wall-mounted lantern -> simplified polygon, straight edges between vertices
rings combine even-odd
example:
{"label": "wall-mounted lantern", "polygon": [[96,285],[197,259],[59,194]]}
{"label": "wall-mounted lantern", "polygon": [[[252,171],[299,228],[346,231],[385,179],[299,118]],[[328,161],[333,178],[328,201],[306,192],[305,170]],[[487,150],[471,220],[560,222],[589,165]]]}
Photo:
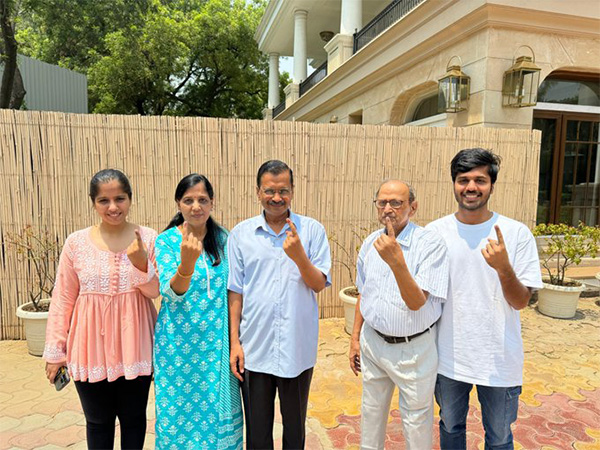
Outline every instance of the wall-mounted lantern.
{"label": "wall-mounted lantern", "polygon": [[[442,78],[438,80],[438,110],[440,113],[445,112],[453,113],[466,110],[468,107],[468,102],[470,95],[470,77],[464,74],[461,69],[462,62],[459,56],[454,56],[448,61],[446,74]],[[459,64],[451,65],[450,64],[454,58],[458,59]]]}
{"label": "wall-mounted lantern", "polygon": [[541,68],[535,65],[535,55],[531,47],[527,45],[522,45],[517,50],[526,47],[531,51],[532,56],[520,56],[515,60],[513,56],[513,66],[504,73],[503,82],[503,106],[512,107],[526,107],[536,105],[539,83],[539,79]]}
{"label": "wall-mounted lantern", "polygon": [[328,42],[333,38],[334,34],[332,31],[321,31],[319,34],[320,38],[325,42],[327,43]]}

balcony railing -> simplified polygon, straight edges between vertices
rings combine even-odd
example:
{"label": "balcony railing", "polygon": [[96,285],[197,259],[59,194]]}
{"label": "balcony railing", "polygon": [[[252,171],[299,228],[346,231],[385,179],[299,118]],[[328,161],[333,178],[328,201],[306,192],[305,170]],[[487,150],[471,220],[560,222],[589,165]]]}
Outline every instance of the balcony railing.
{"label": "balcony railing", "polygon": [[285,98],[282,102],[275,107],[273,109],[273,118],[274,118],[284,111],[286,106],[286,103]]}
{"label": "balcony railing", "polygon": [[425,0],[394,0],[383,10],[364,27],[354,34],[353,53],[355,53],[383,32],[400,19]]}
{"label": "balcony railing", "polygon": [[327,60],[322,65],[317,68],[308,78],[300,83],[299,90],[299,95],[300,97],[307,92],[319,82],[327,76]]}

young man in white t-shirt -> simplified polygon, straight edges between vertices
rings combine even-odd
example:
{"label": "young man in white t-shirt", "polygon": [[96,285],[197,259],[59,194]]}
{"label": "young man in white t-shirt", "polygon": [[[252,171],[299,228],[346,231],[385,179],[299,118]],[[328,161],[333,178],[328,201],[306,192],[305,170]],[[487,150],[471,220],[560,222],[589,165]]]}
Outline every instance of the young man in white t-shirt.
{"label": "young man in white t-shirt", "polygon": [[439,233],[446,241],[450,262],[450,283],[448,295],[438,327],[438,342],[439,364],[435,392],[436,400],[440,407],[440,444],[442,449],[466,449],[466,422],[469,406],[469,392],[476,385],[481,407],[486,449],[514,449],[511,425],[517,418],[518,400],[522,385],[523,355],[519,310],[526,307],[533,291],[542,287],[540,267],[535,240],[526,225],[488,210],[488,201],[492,193],[499,169],[500,158],[487,150],[475,148],[462,150],[451,161],[451,172],[458,211],[431,223],[426,227]]}

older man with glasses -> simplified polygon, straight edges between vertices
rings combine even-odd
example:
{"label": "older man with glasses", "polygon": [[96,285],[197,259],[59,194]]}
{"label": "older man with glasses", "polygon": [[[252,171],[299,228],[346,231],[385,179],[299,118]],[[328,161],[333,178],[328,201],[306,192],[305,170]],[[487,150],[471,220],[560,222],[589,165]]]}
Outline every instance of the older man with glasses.
{"label": "older man with glasses", "polygon": [[273,449],[274,394],[278,393],[283,425],[283,449],[303,449],[305,444],[305,423],[312,372],[316,362],[318,338],[318,308],[316,294],[330,285],[330,249],[324,227],[314,219],[293,213],[290,208],[294,190],[292,170],[282,161],[272,160],[263,164],[258,171],[256,192],[264,213],[239,223],[231,232],[228,242],[229,265],[230,363],[233,374],[241,381],[246,427],[246,449]]}
{"label": "older man with glasses", "polygon": [[437,372],[436,327],[448,289],[448,260],[446,246],[439,236],[410,222],[418,207],[413,189],[405,182],[398,180],[388,180],[379,187],[374,201],[380,223],[384,226],[367,237],[360,250],[357,265],[357,284],[360,294],[356,307],[354,328],[352,333],[349,356],[351,369],[357,375],[360,370],[363,374],[362,417],[361,422],[361,449],[383,449],[391,399],[395,386],[399,387],[399,406],[407,449],[424,450],[432,448],[433,396]]}

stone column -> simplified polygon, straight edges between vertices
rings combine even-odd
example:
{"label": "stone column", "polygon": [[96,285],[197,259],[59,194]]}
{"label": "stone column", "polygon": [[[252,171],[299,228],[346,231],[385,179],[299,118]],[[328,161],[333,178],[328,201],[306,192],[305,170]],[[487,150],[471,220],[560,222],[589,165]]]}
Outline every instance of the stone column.
{"label": "stone column", "polygon": [[356,30],[360,30],[362,27],[362,0],[342,0],[341,11],[340,34],[347,35],[353,35]]}
{"label": "stone column", "polygon": [[280,102],[279,89],[279,53],[269,53],[269,72],[268,95],[268,108],[273,108],[277,106]]}
{"label": "stone column", "polygon": [[307,11],[303,10],[296,10],[294,13],[294,41],[293,56],[294,64],[293,83],[298,84],[307,78],[307,46],[306,42],[307,38]]}

